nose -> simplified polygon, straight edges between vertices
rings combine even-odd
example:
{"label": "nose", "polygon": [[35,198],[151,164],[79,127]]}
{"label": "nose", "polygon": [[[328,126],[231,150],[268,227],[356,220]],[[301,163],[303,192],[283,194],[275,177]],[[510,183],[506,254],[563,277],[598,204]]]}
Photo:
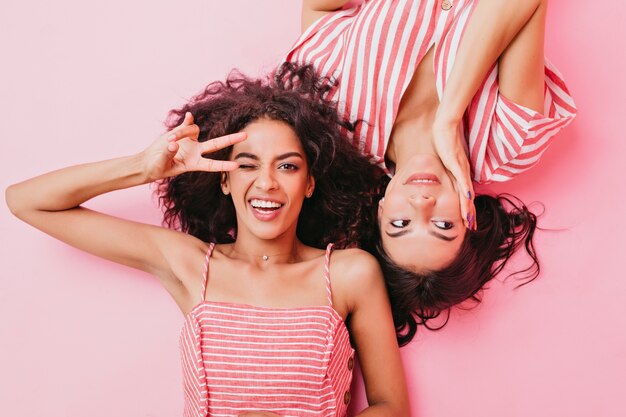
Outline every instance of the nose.
{"label": "nose", "polygon": [[277,188],[277,183],[274,174],[273,170],[269,168],[264,168],[259,170],[259,174],[255,181],[255,187],[261,190],[265,191],[275,189]]}
{"label": "nose", "polygon": [[409,199],[410,204],[414,207],[418,209],[432,208],[436,204],[436,199],[434,196],[427,194],[413,194]]}

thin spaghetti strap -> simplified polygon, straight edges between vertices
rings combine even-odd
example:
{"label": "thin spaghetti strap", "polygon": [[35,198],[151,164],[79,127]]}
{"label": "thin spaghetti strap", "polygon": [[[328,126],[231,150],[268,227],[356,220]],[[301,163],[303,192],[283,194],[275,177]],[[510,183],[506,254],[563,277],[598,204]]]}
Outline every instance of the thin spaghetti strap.
{"label": "thin spaghetti strap", "polygon": [[209,275],[208,270],[210,258],[213,250],[215,246],[215,242],[211,242],[207,251],[205,258],[204,273],[202,278],[203,286],[202,284],[201,302],[205,302],[205,295],[208,282],[208,277]]}
{"label": "thin spaghetti strap", "polygon": [[333,247],[333,243],[329,243],[326,249],[324,269],[324,274],[326,283],[326,287],[327,295],[329,306],[333,307],[330,279],[330,257]]}

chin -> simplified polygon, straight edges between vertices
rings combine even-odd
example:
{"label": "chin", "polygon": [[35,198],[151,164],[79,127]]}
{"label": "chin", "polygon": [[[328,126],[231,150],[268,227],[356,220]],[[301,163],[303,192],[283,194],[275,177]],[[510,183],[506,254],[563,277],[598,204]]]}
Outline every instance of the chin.
{"label": "chin", "polygon": [[273,225],[266,225],[269,227],[264,227],[250,228],[249,231],[256,237],[263,240],[273,240],[278,238],[284,235],[288,230],[288,228],[278,226],[274,227]]}

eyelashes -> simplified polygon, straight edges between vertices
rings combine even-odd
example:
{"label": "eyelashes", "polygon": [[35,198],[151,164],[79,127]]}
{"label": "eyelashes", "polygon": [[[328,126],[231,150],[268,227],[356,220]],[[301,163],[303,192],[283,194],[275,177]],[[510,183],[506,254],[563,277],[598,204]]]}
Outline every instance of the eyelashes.
{"label": "eyelashes", "polygon": [[[299,169],[299,166],[295,164],[289,163],[282,163],[276,168],[279,170],[295,171]],[[246,170],[251,170],[257,168],[257,166],[256,165],[248,164],[240,164],[238,168]]]}
{"label": "eyelashes", "polygon": [[442,230],[448,230],[452,228],[453,226],[454,225],[450,222],[438,220],[432,222],[438,228]]}
{"label": "eyelashes", "polygon": [[285,170],[297,170],[300,168],[296,165],[291,163],[282,163],[278,168],[278,169]]}
{"label": "eyelashes", "polygon": [[[439,229],[443,230],[447,230],[451,229],[454,225],[450,222],[441,220],[435,220],[431,222]],[[400,219],[398,220],[394,220],[390,222],[391,226],[395,228],[400,229],[407,227],[411,221],[407,219]]]}
{"label": "eyelashes", "polygon": [[399,220],[395,220],[390,222],[391,225],[395,228],[401,229],[404,228],[410,224],[410,220],[406,220],[403,219]]}

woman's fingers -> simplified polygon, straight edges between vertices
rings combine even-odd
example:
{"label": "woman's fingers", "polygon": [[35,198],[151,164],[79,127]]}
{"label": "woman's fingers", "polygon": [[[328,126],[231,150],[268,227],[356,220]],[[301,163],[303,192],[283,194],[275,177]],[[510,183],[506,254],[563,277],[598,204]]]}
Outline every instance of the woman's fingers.
{"label": "woman's fingers", "polygon": [[221,172],[232,171],[238,168],[239,164],[235,161],[215,160],[202,158],[198,163],[199,167],[198,168],[204,171],[213,172]]}
{"label": "woman's fingers", "polygon": [[461,211],[464,221],[465,226],[471,230],[476,230],[476,213],[474,203],[474,196],[473,184],[471,178],[470,166],[464,151],[459,149],[454,155],[447,158],[442,158],[442,161],[446,167],[452,174],[456,180],[460,203]]}
{"label": "woman's fingers", "polygon": [[459,196],[461,205],[461,212],[464,213],[464,222],[466,226],[469,230],[477,230],[476,212],[474,202],[474,196],[473,189],[468,190],[470,191],[465,191],[466,187],[462,190],[462,186],[459,186],[460,194]]}
{"label": "woman's fingers", "polygon": [[247,138],[247,134],[244,132],[239,132],[237,133],[231,134],[212,139],[201,143],[201,152],[204,156],[204,154],[211,153],[224,148],[231,146],[235,144],[243,141]]}
{"label": "woman's fingers", "polygon": [[476,221],[476,213],[474,203],[474,193],[470,165],[456,125],[444,124],[444,126],[433,130],[435,147],[439,156],[447,170],[450,171],[455,179],[460,198],[460,203],[461,213],[466,227],[471,230],[476,230],[477,226]]}
{"label": "woman's fingers", "polygon": [[166,138],[168,142],[179,140],[186,137],[196,140],[199,134],[199,127],[194,124],[194,120],[193,116],[190,112],[186,112],[184,118],[180,125],[177,126],[170,131],[166,133]]}
{"label": "woman's fingers", "polygon": [[[238,133],[227,135],[209,140],[205,142],[199,143],[200,148],[200,152],[202,155],[214,152],[221,149],[228,147],[245,140],[247,136],[245,132],[238,132]],[[205,158],[201,158],[198,162],[199,168],[205,171],[214,172],[231,171],[236,169],[240,166],[235,161],[216,160]]]}
{"label": "woman's fingers", "polygon": [[[181,125],[168,133],[167,140],[168,142],[166,147],[167,153],[162,155],[181,167],[185,171],[201,171],[216,172],[231,171],[240,167],[236,162],[232,161],[215,160],[207,158],[201,156],[227,147],[233,145],[246,139],[246,133],[242,132],[223,136],[204,142],[199,143],[197,140],[199,133],[199,127],[194,124]],[[191,117],[186,117],[186,123],[194,122]]]}
{"label": "woman's fingers", "polygon": [[198,126],[194,124],[188,125],[182,125],[181,125],[169,132],[168,131],[167,142],[174,142],[184,138],[189,138],[193,140],[197,140],[200,131]]}
{"label": "woman's fingers", "polygon": [[181,122],[181,126],[186,126],[191,125],[194,123],[194,119],[192,114],[190,112],[186,112],[182,124]]}
{"label": "woman's fingers", "polygon": [[173,154],[174,154],[178,151],[179,147],[179,144],[175,141],[168,143],[167,147],[167,151]]}
{"label": "woman's fingers", "polygon": [[457,173],[453,173],[457,181],[457,187],[459,191],[459,197],[462,216],[463,214],[466,227],[471,230],[476,230],[477,223],[476,222],[476,212],[474,204],[474,193],[469,165],[464,155],[463,154],[464,162],[460,164],[462,166]]}

